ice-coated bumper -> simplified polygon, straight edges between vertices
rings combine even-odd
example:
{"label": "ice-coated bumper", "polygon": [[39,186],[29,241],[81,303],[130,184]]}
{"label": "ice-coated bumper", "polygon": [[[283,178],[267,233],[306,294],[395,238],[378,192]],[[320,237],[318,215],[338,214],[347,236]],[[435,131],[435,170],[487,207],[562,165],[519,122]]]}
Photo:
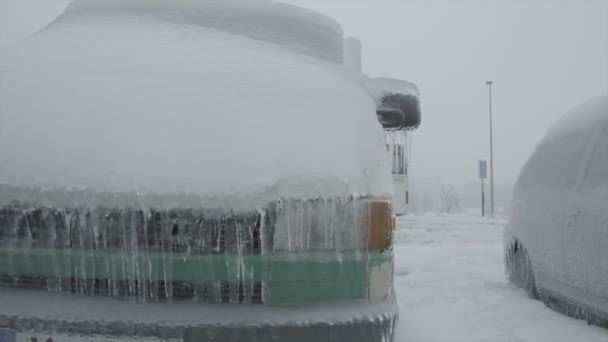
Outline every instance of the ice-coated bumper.
{"label": "ice-coated bumper", "polygon": [[[391,341],[398,311],[393,294],[392,216],[389,201],[370,198],[302,199],[277,200],[259,208],[240,211],[203,208],[193,209],[185,203],[154,209],[153,200],[142,207],[135,206],[129,194],[110,196],[121,200],[107,203],[103,194],[86,196],[97,200],[82,205],[76,194],[46,193],[34,195],[24,190],[0,192],[0,328],[18,332],[17,341],[94,341],[98,342],[144,340],[201,341]],[[51,198],[53,205],[44,204],[38,197]]]}
{"label": "ice-coated bumper", "polygon": [[25,290],[1,289],[0,299],[3,309],[0,313],[0,329],[9,329],[17,332],[17,341],[30,341],[33,336],[39,341],[46,341],[49,337],[56,341],[155,341],[162,340],[191,342],[208,341],[373,341],[392,341],[398,317],[398,307],[393,295],[386,301],[362,302],[345,304],[287,307],[272,307],[256,305],[236,305],[202,306],[197,303],[185,302],[174,305],[170,303],[132,303],[111,298],[67,296]]}

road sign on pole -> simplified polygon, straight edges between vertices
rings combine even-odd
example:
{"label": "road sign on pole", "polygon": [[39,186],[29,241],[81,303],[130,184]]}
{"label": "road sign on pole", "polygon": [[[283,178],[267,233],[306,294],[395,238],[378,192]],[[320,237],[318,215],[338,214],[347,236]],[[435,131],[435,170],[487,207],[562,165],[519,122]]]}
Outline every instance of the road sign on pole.
{"label": "road sign on pole", "polygon": [[487,161],[485,160],[480,160],[479,163],[479,176],[482,180],[487,178]]}
{"label": "road sign on pole", "polygon": [[479,176],[481,180],[481,207],[482,217],[485,216],[485,196],[484,181],[487,177],[487,161],[483,160],[479,160]]}

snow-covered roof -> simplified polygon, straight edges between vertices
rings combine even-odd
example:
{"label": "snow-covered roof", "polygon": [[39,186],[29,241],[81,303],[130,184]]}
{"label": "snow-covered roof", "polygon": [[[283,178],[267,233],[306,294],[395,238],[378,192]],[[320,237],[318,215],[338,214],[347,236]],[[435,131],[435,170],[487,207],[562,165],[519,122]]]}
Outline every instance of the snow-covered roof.
{"label": "snow-covered roof", "polygon": [[80,20],[94,16],[111,16],[117,18],[142,18],[182,25],[205,27],[242,35],[259,40],[274,43],[298,52],[336,63],[343,63],[343,32],[340,25],[332,18],[308,9],[270,0],[74,0],[59,21]]}
{"label": "snow-covered roof", "polygon": [[[97,191],[129,191],[165,193],[188,192],[203,194],[264,192],[283,197],[306,195],[310,197],[358,194],[385,195],[391,192],[390,175],[385,164],[383,135],[374,113],[374,102],[354,77],[337,64],[291,52],[280,45],[250,38],[248,33],[236,34],[189,23],[197,18],[212,18],[213,8],[227,8],[217,2],[186,0],[79,0],[72,4],[65,15],[46,29],[25,40],[0,50],[0,183],[19,185],[38,185],[93,189]],[[324,17],[267,2],[280,18],[283,8],[290,15],[303,14],[302,23],[317,20],[331,27]],[[132,11],[155,9],[145,16],[132,17]],[[243,1],[241,10],[259,11]]]}

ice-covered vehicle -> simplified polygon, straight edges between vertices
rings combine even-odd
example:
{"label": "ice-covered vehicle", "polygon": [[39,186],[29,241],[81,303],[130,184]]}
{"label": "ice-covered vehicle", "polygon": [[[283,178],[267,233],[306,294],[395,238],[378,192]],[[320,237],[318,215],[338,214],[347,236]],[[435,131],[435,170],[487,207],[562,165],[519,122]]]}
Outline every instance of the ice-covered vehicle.
{"label": "ice-covered vehicle", "polygon": [[594,99],[568,112],[562,120],[552,127],[524,166],[515,189],[511,216],[504,235],[506,272],[510,281],[526,289],[531,296],[540,299],[550,307],[597,325],[608,328],[608,94]]}
{"label": "ice-covered vehicle", "polygon": [[[334,20],[306,9],[267,0],[76,0],[47,28],[0,51],[0,338],[21,340],[112,341],[129,338],[198,341],[298,341],[391,341],[398,314],[393,288],[391,181],[383,130],[375,113],[379,111],[360,71],[347,65],[342,30]],[[382,124],[401,128],[408,125],[397,115]]]}

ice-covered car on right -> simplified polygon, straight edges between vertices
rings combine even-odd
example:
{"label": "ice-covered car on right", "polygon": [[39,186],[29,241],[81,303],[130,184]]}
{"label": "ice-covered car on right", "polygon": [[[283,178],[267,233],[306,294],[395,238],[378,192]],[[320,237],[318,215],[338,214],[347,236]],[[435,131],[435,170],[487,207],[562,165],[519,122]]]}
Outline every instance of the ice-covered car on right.
{"label": "ice-covered car on right", "polygon": [[510,281],[524,288],[532,297],[540,299],[549,307],[593,324],[608,328],[608,94],[596,98],[568,112],[545,136],[523,168],[515,188],[511,215],[504,237],[506,274]]}

